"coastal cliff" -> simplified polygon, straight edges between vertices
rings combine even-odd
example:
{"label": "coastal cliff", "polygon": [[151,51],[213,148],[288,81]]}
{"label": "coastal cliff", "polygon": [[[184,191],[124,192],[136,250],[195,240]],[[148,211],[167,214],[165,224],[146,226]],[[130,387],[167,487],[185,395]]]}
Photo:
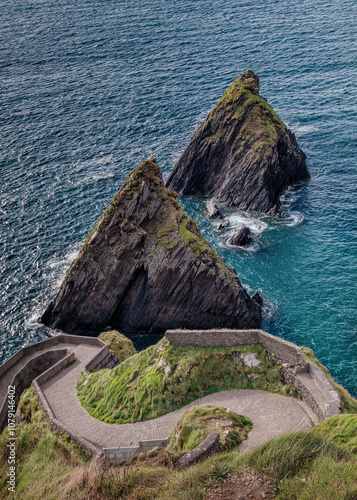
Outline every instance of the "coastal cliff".
{"label": "coastal cliff", "polygon": [[212,195],[218,203],[242,210],[276,216],[281,215],[279,198],[290,185],[306,180],[310,177],[305,161],[306,157],[298,146],[294,135],[284,124],[264,98],[259,96],[259,78],[253,71],[249,70],[238,77],[224,93],[221,99],[209,114],[192,138],[189,144],[168,178],[166,186],[182,195],[197,194]]}
{"label": "coastal cliff", "polygon": [[177,194],[165,188],[160,169],[155,160],[151,159],[143,162],[133,170],[102,216],[82,247],[78,257],[72,264],[56,298],[49,305],[42,317],[43,324],[66,331],[99,330],[109,325],[128,332],[160,332],[170,328],[245,328],[258,327],[261,322],[261,307],[245,291],[235,273],[213,249],[201,234],[195,222],[187,216],[177,200]]}

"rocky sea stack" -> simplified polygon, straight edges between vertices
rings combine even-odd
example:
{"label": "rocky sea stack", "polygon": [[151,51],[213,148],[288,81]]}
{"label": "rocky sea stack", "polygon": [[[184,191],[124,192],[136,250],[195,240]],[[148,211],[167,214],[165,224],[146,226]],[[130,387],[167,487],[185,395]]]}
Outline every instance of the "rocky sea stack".
{"label": "rocky sea stack", "polygon": [[211,195],[219,203],[242,210],[276,216],[280,215],[280,197],[288,186],[310,178],[305,161],[306,157],[298,146],[294,135],[284,124],[264,98],[259,95],[259,78],[253,71],[249,70],[238,77],[224,93],[221,99],[207,117],[192,138],[190,143],[167,180],[167,186],[182,195],[197,194]]}
{"label": "rocky sea stack", "polygon": [[219,327],[224,328],[250,328],[259,327],[261,320],[261,307],[251,299],[240,283],[234,271],[226,265],[201,234],[195,222],[187,216],[177,200],[177,194],[164,187],[161,171],[155,160],[150,158],[133,170],[102,216],[84,244],[77,259],[73,262],[55,300],[50,303],[42,318],[44,324],[67,331],[99,330],[109,325],[127,332],[158,332],[174,328],[202,329]]}

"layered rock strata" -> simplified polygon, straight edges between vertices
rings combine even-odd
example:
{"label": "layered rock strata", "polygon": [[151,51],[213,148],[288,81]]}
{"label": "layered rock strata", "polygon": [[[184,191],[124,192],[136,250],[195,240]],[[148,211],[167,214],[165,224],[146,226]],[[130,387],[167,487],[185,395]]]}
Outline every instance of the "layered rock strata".
{"label": "layered rock strata", "polygon": [[127,332],[160,332],[170,328],[257,328],[261,322],[261,307],[249,297],[235,273],[213,249],[201,234],[195,222],[187,216],[177,200],[177,194],[164,187],[161,171],[155,160],[151,159],[142,163],[131,173],[102,216],[84,244],[77,258],[72,264],[56,298],[49,305],[41,319],[45,324],[67,331],[100,330],[109,325]]}
{"label": "layered rock strata", "polygon": [[192,138],[190,143],[167,180],[167,186],[182,195],[201,194],[214,196],[215,201],[240,210],[277,216],[281,215],[280,197],[290,185],[309,179],[309,173],[305,162],[306,156],[298,146],[294,135],[284,124],[264,98],[259,95],[259,78],[253,71],[249,70],[238,77],[224,93],[221,99],[207,117]]}

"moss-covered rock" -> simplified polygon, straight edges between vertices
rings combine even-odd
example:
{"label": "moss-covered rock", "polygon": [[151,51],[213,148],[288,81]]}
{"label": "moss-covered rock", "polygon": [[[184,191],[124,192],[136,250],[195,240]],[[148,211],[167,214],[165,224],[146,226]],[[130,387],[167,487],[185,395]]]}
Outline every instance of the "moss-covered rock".
{"label": "moss-covered rock", "polygon": [[252,300],[242,286],[233,269],[229,268],[200,232],[195,222],[187,216],[177,200],[177,194],[164,187],[161,171],[155,160],[150,158],[133,170],[102,216],[84,244],[77,259],[73,262],[57,296],[49,305],[42,318],[45,324],[68,331],[95,330],[100,331],[108,326],[129,332],[162,332],[167,329],[182,328],[194,329],[223,328],[244,328],[259,327],[261,322],[261,307]]}
{"label": "moss-covered rock", "polygon": [[217,202],[243,210],[280,216],[280,197],[288,186],[309,178],[309,174],[305,161],[305,154],[299,149],[294,136],[263,97],[259,97],[259,77],[251,70],[242,74],[233,82],[193,136],[190,143],[167,180],[167,186],[184,195],[199,193],[214,196]]}
{"label": "moss-covered rock", "polygon": [[238,446],[246,437],[249,431],[252,427],[252,423],[249,418],[235,413],[224,408],[210,405],[200,407],[194,406],[184,413],[176,425],[170,438],[169,449],[178,452],[191,450],[198,446],[211,432],[217,432],[220,436],[220,444],[222,450],[228,450]]}
{"label": "moss-covered rock", "polygon": [[[77,387],[81,403],[91,415],[98,419],[111,423],[123,423],[147,420],[171,412],[203,396],[224,390],[237,389],[262,389],[287,395],[296,394],[285,383],[280,367],[272,362],[266,350],[260,345],[244,346],[228,348],[223,347],[171,346],[165,338],[158,343],[130,357],[112,370],[104,370],[89,374],[83,374]],[[248,366],[242,362],[242,353],[253,353],[260,362],[259,366]]]}
{"label": "moss-covered rock", "polygon": [[116,353],[119,361],[120,362],[137,353],[131,340],[122,334],[115,330],[102,332],[98,337],[105,342],[109,347],[109,349]]}

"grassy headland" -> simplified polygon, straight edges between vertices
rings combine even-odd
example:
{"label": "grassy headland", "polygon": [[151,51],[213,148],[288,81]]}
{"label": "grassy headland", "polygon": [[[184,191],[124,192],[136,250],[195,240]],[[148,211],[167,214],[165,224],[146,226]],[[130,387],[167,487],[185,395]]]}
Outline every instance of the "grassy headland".
{"label": "grassy headland", "polygon": [[[295,394],[292,388],[285,383],[279,366],[274,364],[263,347],[256,345],[227,348],[221,347],[173,346],[164,338],[158,343],[130,357],[112,370],[103,370],[90,374],[83,374],[78,384],[78,395],[82,404],[91,415],[98,419],[111,423],[125,423],[146,420],[171,412],[203,396],[220,391],[234,389],[261,389],[288,395]],[[247,352],[254,353],[260,362],[259,366],[247,366],[243,363],[242,354]]]}

